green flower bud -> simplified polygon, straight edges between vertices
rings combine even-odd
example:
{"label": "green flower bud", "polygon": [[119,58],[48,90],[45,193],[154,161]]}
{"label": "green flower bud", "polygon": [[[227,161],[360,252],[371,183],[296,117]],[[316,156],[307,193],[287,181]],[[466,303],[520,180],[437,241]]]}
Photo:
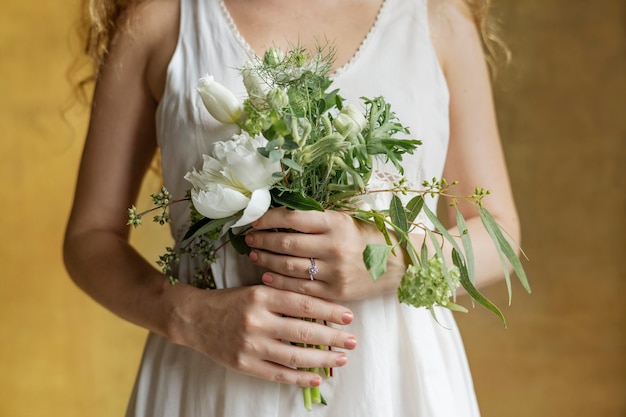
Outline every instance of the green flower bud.
{"label": "green flower bud", "polygon": [[275,67],[283,63],[285,56],[284,52],[280,48],[273,47],[266,50],[264,56],[263,60],[264,64],[270,67]]}

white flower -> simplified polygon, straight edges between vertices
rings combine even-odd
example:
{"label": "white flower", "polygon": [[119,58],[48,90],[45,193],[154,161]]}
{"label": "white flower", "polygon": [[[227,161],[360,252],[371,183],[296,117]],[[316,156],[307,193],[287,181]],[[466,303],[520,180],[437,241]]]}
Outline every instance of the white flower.
{"label": "white flower", "polygon": [[207,218],[218,219],[234,215],[244,210],[241,216],[232,227],[244,226],[256,220],[266,212],[271,203],[270,187],[278,180],[271,174],[280,171],[280,162],[272,162],[260,154],[257,149],[266,145],[268,141],[261,136],[251,138],[246,132],[236,135],[229,141],[215,143],[214,147],[213,156],[204,155],[204,163],[201,171],[194,170],[186,175],[185,179],[192,184],[191,197],[194,206],[199,213]]}
{"label": "white flower", "polygon": [[271,108],[278,110],[282,109],[289,104],[289,98],[288,94],[284,89],[280,88],[272,88],[267,95],[267,101]]}
{"label": "white flower", "polygon": [[267,93],[270,88],[266,81],[264,81],[258,73],[257,68],[246,66],[241,69],[242,79],[250,101],[255,108],[259,110],[266,110],[268,106],[266,99]]}
{"label": "white flower", "polygon": [[215,81],[213,76],[208,75],[199,79],[199,85],[197,89],[206,108],[212,116],[220,122],[229,124],[237,122],[241,116],[242,110],[240,101],[235,97],[233,93],[221,84]]}
{"label": "white flower", "polygon": [[365,116],[361,113],[357,107],[349,103],[347,106],[343,108],[334,120],[333,123],[338,132],[345,137],[348,137],[360,133],[365,127],[367,123]]}

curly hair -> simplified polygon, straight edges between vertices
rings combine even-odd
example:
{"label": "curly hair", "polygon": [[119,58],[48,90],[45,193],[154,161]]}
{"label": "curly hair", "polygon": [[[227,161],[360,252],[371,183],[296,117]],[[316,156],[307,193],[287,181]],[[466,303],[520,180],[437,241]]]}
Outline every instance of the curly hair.
{"label": "curly hair", "polygon": [[475,24],[481,36],[484,48],[486,52],[485,55],[493,74],[495,74],[498,62],[503,61],[506,63],[510,62],[511,53],[505,42],[498,36],[498,27],[497,23],[490,14],[491,4],[491,0],[464,0],[473,15]]}
{"label": "curly hair", "polygon": [[[105,58],[110,44],[113,39],[120,16],[129,7],[140,3],[145,0],[82,0],[81,15],[79,26],[79,34],[83,47],[84,56],[88,59],[91,65],[90,76],[80,82],[80,86],[83,87],[97,79],[100,68]],[[482,39],[486,57],[491,67],[495,71],[495,63],[500,61],[500,57],[504,56],[507,62],[509,58],[509,51],[504,43],[497,35],[497,28],[489,13],[491,5],[491,0],[463,0],[472,12],[474,20]]]}

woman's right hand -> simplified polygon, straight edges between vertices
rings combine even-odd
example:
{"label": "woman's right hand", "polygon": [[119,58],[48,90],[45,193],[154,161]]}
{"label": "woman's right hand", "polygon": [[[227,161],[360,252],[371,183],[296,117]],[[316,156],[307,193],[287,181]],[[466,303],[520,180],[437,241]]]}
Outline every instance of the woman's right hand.
{"label": "woman's right hand", "polygon": [[[340,325],[351,324],[353,317],[352,312],[343,306],[309,296],[259,285],[255,286],[206,291],[190,287],[185,302],[176,309],[170,335],[173,342],[191,347],[205,354],[218,363],[246,374],[272,381],[306,387],[312,387],[321,385],[321,377],[314,373],[297,369],[307,368],[340,367],[347,363],[346,352],[328,349],[324,350],[300,347],[293,344],[320,345],[335,348],[353,350],[358,342],[355,336],[343,330],[324,325],[323,321]],[[296,318],[303,317],[317,319],[320,324]]]}

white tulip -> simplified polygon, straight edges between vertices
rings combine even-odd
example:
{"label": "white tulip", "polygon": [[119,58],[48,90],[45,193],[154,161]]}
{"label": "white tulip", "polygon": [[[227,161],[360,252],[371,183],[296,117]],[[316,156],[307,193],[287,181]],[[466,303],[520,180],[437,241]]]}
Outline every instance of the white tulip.
{"label": "white tulip", "polygon": [[215,81],[213,76],[208,75],[201,78],[197,89],[203,102],[205,107],[214,118],[223,123],[229,124],[237,122],[241,116],[242,111],[242,107],[240,102],[231,91],[221,84]]}
{"label": "white tulip", "polygon": [[267,92],[270,87],[259,75],[255,68],[247,66],[241,69],[242,79],[250,100],[250,101],[255,108],[259,110],[265,110],[269,107],[266,101]]}

